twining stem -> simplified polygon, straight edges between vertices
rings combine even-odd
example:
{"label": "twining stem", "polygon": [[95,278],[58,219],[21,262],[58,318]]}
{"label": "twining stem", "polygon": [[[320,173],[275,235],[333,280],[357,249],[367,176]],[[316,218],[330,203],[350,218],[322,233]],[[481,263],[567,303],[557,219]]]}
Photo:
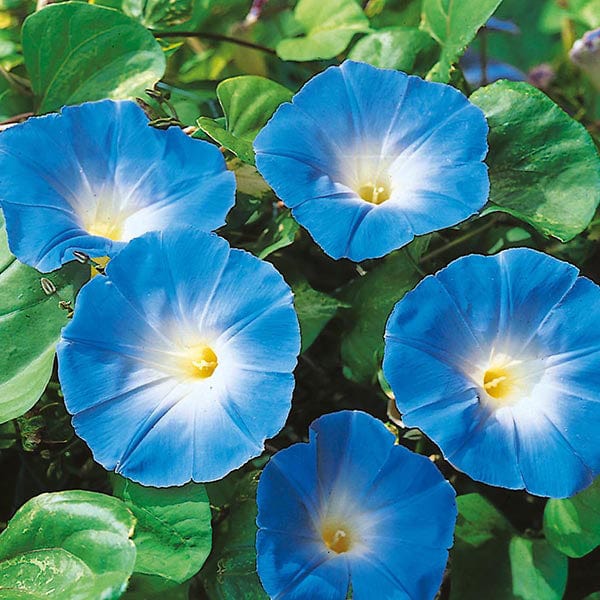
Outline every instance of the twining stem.
{"label": "twining stem", "polygon": [[480,227],[471,230],[458,237],[444,245],[422,256],[419,262],[423,263],[444,253],[449,249],[459,245],[471,238],[477,236],[484,231],[494,226],[496,222],[496,218],[492,217],[489,221]]}
{"label": "twining stem", "polygon": [[199,31],[195,32],[191,31],[163,32],[154,31],[153,33],[155,37],[162,38],[193,37],[201,38],[235,44],[264,52],[273,55],[277,55],[274,49],[248,41],[237,38],[233,38],[225,35]]}

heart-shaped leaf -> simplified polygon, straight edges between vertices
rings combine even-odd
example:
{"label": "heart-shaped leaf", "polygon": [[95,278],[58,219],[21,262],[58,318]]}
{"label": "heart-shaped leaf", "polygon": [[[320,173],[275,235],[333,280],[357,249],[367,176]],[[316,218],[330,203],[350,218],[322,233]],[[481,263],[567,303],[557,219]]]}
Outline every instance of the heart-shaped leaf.
{"label": "heart-shaped leaf", "polygon": [[164,74],[165,62],[163,52],[151,33],[136,21],[116,10],[79,2],[66,2],[50,5],[28,17],[23,25],[22,39],[25,62],[38,103],[38,112],[43,113],[57,110],[64,105],[74,104],[106,98],[128,98],[141,94],[146,87],[150,87]]}
{"label": "heart-shaped leaf", "polygon": [[18,510],[0,536],[0,598],[15,600],[21,598],[63,598],[71,600],[87,600],[91,598],[116,599],[123,593],[134,566],[136,550],[131,538],[135,522],[134,517],[121,501],[110,496],[93,492],[74,490],[40,495],[30,500]]}

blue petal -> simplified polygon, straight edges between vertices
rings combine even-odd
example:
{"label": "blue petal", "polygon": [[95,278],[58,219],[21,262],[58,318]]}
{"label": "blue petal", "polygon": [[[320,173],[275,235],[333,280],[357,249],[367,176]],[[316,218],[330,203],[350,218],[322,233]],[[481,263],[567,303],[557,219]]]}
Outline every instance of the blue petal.
{"label": "blue petal", "polygon": [[545,321],[549,313],[565,296],[577,281],[578,271],[576,267],[540,252],[524,248],[516,248],[507,250],[497,255],[504,279],[504,294],[507,299],[507,309],[500,327],[507,331],[516,331],[522,340],[528,340]]}
{"label": "blue petal", "polygon": [[591,484],[595,475],[576,453],[567,438],[571,432],[560,431],[548,417],[541,406],[530,406],[523,403],[513,408],[517,439],[518,459],[526,489],[536,495],[560,498],[569,497]]}
{"label": "blue petal", "polygon": [[[394,438],[381,422],[362,412],[343,411],[318,418],[310,427],[309,444],[297,444],[276,454],[265,468],[259,483],[257,496],[259,532],[257,538],[258,573],[269,595],[278,598],[345,598],[349,576],[352,580],[353,598],[394,597],[432,597],[439,586],[447,558],[447,548],[451,545],[457,510],[454,491],[429,460],[394,444]],[[329,518],[346,520],[356,536],[356,544],[346,552],[338,554],[328,548],[322,538],[321,526]],[[405,595],[398,595],[401,590],[409,590]]]}
{"label": "blue petal", "polygon": [[[346,496],[354,500],[359,498],[361,489],[369,486],[377,474],[384,466],[393,447],[393,436],[381,422],[360,411],[342,411],[319,418],[311,424],[311,436],[317,446],[317,474],[319,485],[321,506],[338,496]],[[364,448],[370,448],[367,453]]]}
{"label": "blue petal", "polygon": [[[58,348],[60,377],[68,410],[74,415],[73,422],[78,434],[89,444],[96,459],[108,469],[113,469],[142,484],[157,486],[180,485],[190,480],[207,481],[218,479],[262,452],[264,440],[277,434],[287,419],[294,382],[292,373],[301,342],[290,290],[273,266],[239,250],[231,250],[225,239],[185,227],[147,234],[131,242],[119,255],[110,261],[106,277],[97,276],[80,291],[73,320],[65,329]],[[204,380],[186,375],[186,352],[195,345],[208,342],[215,350],[219,362],[213,374]],[[196,268],[199,259],[203,261],[203,268]]]}
{"label": "blue petal", "polygon": [[[291,102],[281,106],[255,140],[257,167],[278,195],[326,253],[335,258],[347,257],[357,261],[381,256],[408,243],[414,236],[456,224],[474,214],[486,201],[489,189],[487,169],[482,161],[487,151],[487,125],[482,112],[452,87],[423,81],[400,72],[380,69],[364,64],[347,61],[340,67],[331,67],[308,82]],[[364,166],[363,152],[379,164],[386,164],[392,183],[392,196],[378,206],[364,201],[349,180],[363,177],[355,170]]]}
{"label": "blue petal", "polygon": [[[370,485],[356,494],[369,508],[378,521],[371,534],[377,549],[379,544],[377,540],[390,538],[391,523],[393,523],[394,539],[403,543],[426,547],[445,550],[452,546],[454,526],[457,511],[454,491],[447,481],[441,478],[438,468],[427,458],[413,453],[401,446],[394,446],[385,464],[379,471]],[[432,515],[438,515],[436,519],[428,518]],[[419,528],[413,525],[418,522]],[[375,554],[379,555],[378,549]]]}
{"label": "blue petal", "polygon": [[[179,128],[160,131],[148,126],[148,119],[134,102],[105,100],[62,109],[62,113],[33,118],[5,132],[0,142],[0,203],[5,214],[10,247],[18,259],[43,271],[50,271],[73,259],[72,251],[78,249],[92,256],[112,256],[123,247],[123,243],[148,231],[162,228],[170,224],[191,223],[204,230],[212,230],[222,225],[226,214],[234,202],[234,175],[226,170],[222,155],[213,145],[187,137]],[[123,222],[117,241],[88,233],[88,224],[98,213]]]}
{"label": "blue petal", "polygon": [[[384,372],[396,396],[396,402],[406,424],[420,428],[436,442],[447,459],[476,480],[513,489],[524,488],[535,494],[560,497],[571,494],[588,484],[600,468],[600,455],[592,436],[600,422],[600,376],[600,287],[581,277],[575,267],[531,249],[513,249],[490,257],[470,256],[459,259],[433,277],[427,277],[395,307],[387,326]],[[506,353],[526,370],[519,376],[533,385],[520,400],[494,404],[483,389],[483,374],[493,353]],[[560,473],[551,465],[560,464]]]}
{"label": "blue petal", "polygon": [[259,530],[257,534],[257,568],[261,582],[269,596],[281,600],[303,600],[315,598],[326,600],[345,600],[350,579],[347,562],[343,555],[332,559],[326,551],[323,543],[291,537],[287,532],[283,533],[265,530]]}
{"label": "blue petal", "polygon": [[[445,448],[445,455],[448,460],[469,475],[472,479],[511,489],[522,489],[525,485],[518,460],[518,443],[515,428],[514,416],[510,407],[495,411],[481,407],[475,414],[471,425],[466,424],[461,428],[457,429],[457,436],[462,435],[462,439],[457,446],[448,445],[445,441],[439,443]],[[469,414],[463,415],[468,419]]]}
{"label": "blue petal", "polygon": [[388,539],[378,541],[379,550],[377,556],[371,555],[351,559],[350,564],[352,579],[353,599],[358,600],[370,600],[374,598],[385,600],[433,599],[440,587],[449,551],[417,546],[413,544],[405,544],[394,539],[393,532]]}
{"label": "blue petal", "polygon": [[317,532],[318,524],[316,519],[319,512],[319,500],[315,475],[316,467],[316,444],[296,444],[277,453],[270,459],[268,467],[262,473],[257,491],[257,503],[258,507],[257,524],[261,529],[287,532],[291,536],[297,535],[302,538],[319,539]]}

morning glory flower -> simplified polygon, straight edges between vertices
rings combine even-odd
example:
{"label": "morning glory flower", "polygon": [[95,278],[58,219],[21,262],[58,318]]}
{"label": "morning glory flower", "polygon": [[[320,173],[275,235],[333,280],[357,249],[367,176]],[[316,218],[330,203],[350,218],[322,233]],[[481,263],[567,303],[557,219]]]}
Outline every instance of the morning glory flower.
{"label": "morning glory flower", "polygon": [[44,272],[51,271],[74,259],[73,251],[77,250],[94,257],[111,257],[130,240],[148,231],[162,229],[174,224],[190,224],[209,232],[224,224],[225,216],[234,203],[235,183],[233,174],[227,171],[223,157],[216,147],[206,142],[192,139],[175,126],[165,131],[148,126],[148,118],[135,102],[104,100],[63,108],[61,113],[32,118],[0,134],[0,205],[4,212],[10,248],[19,260]]}
{"label": "morning glory flower", "polygon": [[351,584],[353,600],[372,600],[376,598],[407,598],[432,599],[440,586],[452,540],[457,511],[454,490],[430,460],[394,443],[394,437],[380,421],[363,412],[342,411],[321,417],[311,424],[309,443],[299,443],[277,453],[266,466],[259,481],[257,496],[258,511],[257,570],[263,585],[270,597],[280,600],[310,600],[321,598],[344,600]]}
{"label": "morning glory flower", "polygon": [[254,142],[257,168],[276,193],[327,254],[336,259],[346,257],[356,261],[382,256],[408,243],[416,236],[457,224],[477,212],[487,200],[489,188],[488,169],[482,161],[487,151],[487,124],[482,112],[452,86],[429,82],[397,71],[380,69],[361,63],[347,61],[339,67],[331,67],[308,82],[293,98],[292,102],[281,105]]}
{"label": "morning glory flower", "polygon": [[64,330],[58,347],[59,375],[67,407],[78,435],[86,441],[98,463],[144,485],[159,487],[219,479],[263,451],[264,440],[280,432],[290,409],[294,380],[293,373],[300,347],[299,327],[290,288],[273,266],[244,251],[230,248],[227,242],[218,236],[189,228],[148,233],[130,242],[108,265],[105,277],[97,276],[84,286],[78,297],[73,319]]}
{"label": "morning glory flower", "polygon": [[493,256],[472,255],[460,258],[434,275],[425,278],[397,304],[387,324],[383,371],[393,390],[405,425],[422,429],[439,446],[448,461],[475,480],[511,489],[523,489],[540,496],[568,497],[587,486],[600,471],[600,445],[597,438],[600,427],[600,288],[589,279],[579,276],[576,267],[531,249],[510,249]]}

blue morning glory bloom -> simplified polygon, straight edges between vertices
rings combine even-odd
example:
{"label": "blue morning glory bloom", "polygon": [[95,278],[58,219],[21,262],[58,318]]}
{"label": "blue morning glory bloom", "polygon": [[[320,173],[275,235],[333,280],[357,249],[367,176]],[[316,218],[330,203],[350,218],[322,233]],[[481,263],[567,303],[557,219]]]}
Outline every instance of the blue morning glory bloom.
{"label": "blue morning glory bloom", "polygon": [[487,167],[482,161],[487,151],[487,123],[482,112],[452,86],[429,82],[397,71],[380,69],[361,63],[347,61],[339,67],[331,67],[308,82],[294,97],[291,103],[282,104],[254,141],[257,168],[277,194],[327,254],[335,258],[347,257],[355,261],[380,257],[408,243],[416,236],[457,224],[477,212],[486,202],[489,189]]}
{"label": "blue morning glory bloom", "polygon": [[540,496],[569,497],[588,485],[600,471],[600,295],[600,288],[589,279],[579,276],[576,267],[531,249],[510,249],[493,256],[470,255],[457,260],[433,276],[428,276],[397,304],[387,324],[384,372],[393,390],[405,425],[421,428],[440,447],[447,460],[474,479],[510,489],[523,489]]}
{"label": "blue morning glory bloom", "polygon": [[51,271],[74,259],[73,250],[79,250],[93,257],[113,256],[130,240],[148,231],[162,229],[174,224],[189,224],[209,232],[224,224],[225,216],[234,203],[235,182],[233,173],[227,171],[223,157],[217,148],[207,142],[191,139],[175,126],[165,131],[148,126],[148,118],[135,102],[104,100],[63,108],[61,113],[32,118],[0,134],[0,204],[4,212],[10,248],[19,260],[44,272]]}
{"label": "blue morning glory bloom", "polygon": [[394,437],[381,422],[363,412],[342,411],[321,417],[311,424],[309,443],[296,444],[277,453],[266,466],[260,478],[257,494],[258,511],[257,570],[263,585],[270,597],[280,600],[345,600],[350,584],[354,600],[393,598],[432,599],[440,586],[453,536],[456,513],[455,492],[430,460],[393,443]]}
{"label": "blue morning glory bloom", "polygon": [[58,347],[59,375],[67,407],[78,435],[86,441],[98,463],[139,483],[158,487],[218,479],[262,452],[264,440],[277,434],[283,426],[290,409],[294,380],[293,373],[300,347],[300,335],[291,290],[273,266],[244,251],[231,248],[223,238],[191,228],[148,233],[130,242],[108,265],[105,277],[97,276],[84,286],[78,297],[73,320],[64,330]]}

